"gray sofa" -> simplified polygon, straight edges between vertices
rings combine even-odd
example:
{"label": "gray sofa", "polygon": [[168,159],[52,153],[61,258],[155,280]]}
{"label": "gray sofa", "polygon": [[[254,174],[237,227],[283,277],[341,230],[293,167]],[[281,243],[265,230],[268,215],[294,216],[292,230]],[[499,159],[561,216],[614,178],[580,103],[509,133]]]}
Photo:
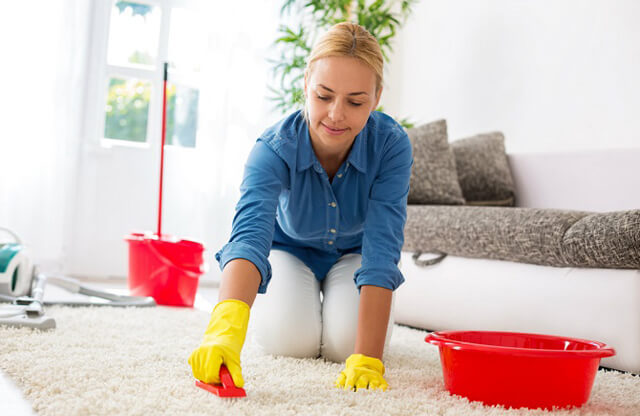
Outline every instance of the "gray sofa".
{"label": "gray sofa", "polygon": [[505,152],[503,135],[497,132],[480,135],[448,143],[446,121],[442,120],[408,131],[415,151],[401,268],[406,280],[396,293],[395,322],[430,330],[465,329],[546,333],[603,341],[617,349],[617,356],[603,360],[603,366],[640,373],[640,209],[640,174],[633,175],[640,157],[640,149],[567,153],[510,155]]}

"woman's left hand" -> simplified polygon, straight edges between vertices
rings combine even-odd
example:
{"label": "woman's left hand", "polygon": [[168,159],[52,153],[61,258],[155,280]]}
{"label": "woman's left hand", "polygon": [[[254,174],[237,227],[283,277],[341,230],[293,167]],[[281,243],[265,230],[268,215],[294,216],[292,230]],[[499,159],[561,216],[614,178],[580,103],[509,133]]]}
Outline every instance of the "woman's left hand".
{"label": "woman's left hand", "polygon": [[361,354],[353,354],[345,361],[345,369],[339,375],[335,383],[336,387],[355,391],[358,389],[380,389],[385,390],[389,387],[383,377],[385,370],[384,366],[381,360]]}

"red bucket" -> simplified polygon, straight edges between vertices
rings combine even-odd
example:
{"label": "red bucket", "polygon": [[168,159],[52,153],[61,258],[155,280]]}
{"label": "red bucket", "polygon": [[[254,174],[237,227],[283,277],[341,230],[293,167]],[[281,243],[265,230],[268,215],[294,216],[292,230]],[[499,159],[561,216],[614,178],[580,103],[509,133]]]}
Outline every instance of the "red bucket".
{"label": "red bucket", "polygon": [[445,331],[428,334],[425,341],[439,347],[440,356],[445,386],[450,393],[466,397],[473,401],[480,401],[488,405],[499,405],[516,408],[525,407],[530,409],[574,406],[579,407],[587,402],[601,358],[615,355],[614,349],[600,342],[546,335],[506,332],[464,331]]}
{"label": "red bucket", "polygon": [[136,296],[152,296],[158,304],[164,305],[192,307],[194,302],[200,276],[203,272],[203,254],[204,248],[202,244],[187,240],[175,240],[163,234],[159,239],[157,234],[133,233],[124,238],[129,244],[129,272],[128,281],[130,292]]}

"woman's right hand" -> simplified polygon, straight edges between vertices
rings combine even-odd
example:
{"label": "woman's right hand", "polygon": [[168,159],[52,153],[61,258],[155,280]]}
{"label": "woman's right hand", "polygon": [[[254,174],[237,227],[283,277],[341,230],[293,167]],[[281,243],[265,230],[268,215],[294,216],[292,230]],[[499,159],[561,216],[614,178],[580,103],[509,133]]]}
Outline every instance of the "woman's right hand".
{"label": "woman's right hand", "polygon": [[386,381],[383,377],[385,370],[384,366],[381,360],[373,357],[369,357],[362,354],[353,354],[345,361],[345,369],[339,375],[335,383],[336,387],[354,391],[361,389],[380,389],[384,391],[389,387]]}
{"label": "woman's right hand", "polygon": [[240,300],[228,299],[217,304],[212,312],[210,321],[200,346],[193,351],[188,360],[191,366],[194,377],[206,383],[220,383],[219,372],[221,364],[226,365],[237,387],[243,387],[244,383],[240,362],[240,355],[245,338],[249,319],[250,306]]}

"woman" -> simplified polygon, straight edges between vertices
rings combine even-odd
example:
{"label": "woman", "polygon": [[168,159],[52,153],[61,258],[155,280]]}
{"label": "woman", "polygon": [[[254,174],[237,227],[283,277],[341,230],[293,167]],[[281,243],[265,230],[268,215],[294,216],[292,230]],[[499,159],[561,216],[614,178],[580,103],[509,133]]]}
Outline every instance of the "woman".
{"label": "woman", "polygon": [[292,114],[265,131],[257,141],[247,161],[230,241],[215,255],[223,271],[218,303],[214,309],[202,343],[188,358],[195,377],[209,383],[217,383],[221,362],[227,366],[237,386],[244,385],[239,360],[249,321],[249,312],[258,293],[266,293],[257,300],[254,310],[255,340],[266,353],[298,357],[321,357],[346,364],[336,381],[336,386],[354,390],[360,388],[387,389],[382,358],[393,322],[391,311],[393,292],[404,280],[397,266],[402,245],[412,156],[410,142],[403,128],[387,115],[375,111],[382,91],[383,59],[379,45],[375,38],[359,25],[345,22],[335,25],[321,38],[310,53],[304,79],[305,109]]}

